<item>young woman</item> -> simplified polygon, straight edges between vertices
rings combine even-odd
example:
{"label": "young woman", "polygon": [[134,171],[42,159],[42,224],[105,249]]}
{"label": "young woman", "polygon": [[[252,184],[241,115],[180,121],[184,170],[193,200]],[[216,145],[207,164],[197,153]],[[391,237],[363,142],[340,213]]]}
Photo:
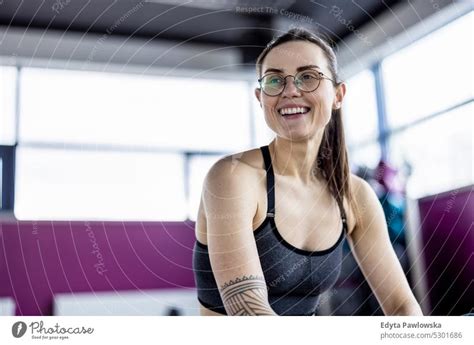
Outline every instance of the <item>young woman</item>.
{"label": "young woman", "polygon": [[331,47],[320,38],[302,29],[292,29],[268,44],[257,60],[257,70],[260,87],[255,92],[267,124],[277,135],[269,145],[228,156],[215,163],[206,176],[197,220],[193,264],[202,315],[314,315],[318,307],[320,294],[334,285],[340,273],[343,241],[348,240],[362,270],[386,315],[423,315],[411,291],[389,240],[384,214],[375,194],[366,182],[349,172],[341,114],[341,107],[347,86],[338,79],[336,57]]}

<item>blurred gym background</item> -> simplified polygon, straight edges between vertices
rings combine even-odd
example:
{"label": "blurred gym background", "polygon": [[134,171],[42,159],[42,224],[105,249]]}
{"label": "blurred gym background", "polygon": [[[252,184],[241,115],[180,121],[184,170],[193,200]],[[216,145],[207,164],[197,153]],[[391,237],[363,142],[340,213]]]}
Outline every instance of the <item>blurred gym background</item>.
{"label": "blurred gym background", "polygon": [[[473,2],[448,0],[268,1],[80,0],[0,1],[0,159],[1,170],[0,253],[0,315],[198,315],[191,261],[195,220],[204,176],[211,165],[222,156],[269,143],[274,135],[267,129],[252,90],[257,86],[254,61],[267,42],[291,27],[301,26],[323,35],[337,50],[341,75],[348,85],[344,114],[351,170],[371,183],[384,208],[393,245],[425,315],[462,315],[474,309],[473,72]],[[320,315],[381,315],[381,310],[348,251],[338,285],[323,297]]]}

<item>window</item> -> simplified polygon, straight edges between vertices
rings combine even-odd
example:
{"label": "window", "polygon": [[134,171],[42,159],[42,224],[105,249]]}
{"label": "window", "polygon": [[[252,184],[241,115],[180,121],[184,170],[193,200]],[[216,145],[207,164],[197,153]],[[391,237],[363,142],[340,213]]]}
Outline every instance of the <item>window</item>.
{"label": "window", "polygon": [[390,142],[392,160],[397,166],[401,166],[406,162],[413,167],[412,174],[408,182],[407,191],[411,197],[417,198],[442,192],[474,183],[473,166],[473,120],[474,106],[472,102],[469,104],[412,127],[398,134],[393,135]]}
{"label": "window", "polygon": [[14,67],[0,66],[0,145],[14,145],[16,140],[15,135],[15,106],[17,69]]}
{"label": "window", "polygon": [[383,63],[388,123],[390,127],[398,127],[453,106],[463,101],[473,98],[474,60],[472,29],[474,16],[471,12],[387,58]]}
{"label": "window", "polygon": [[[472,37],[473,12],[469,13],[386,59],[383,64],[389,127],[393,129],[405,125],[411,126],[390,136],[390,159],[398,166],[409,165],[412,171],[407,186],[407,192],[413,199],[454,189],[474,182],[472,167],[473,107],[473,84],[474,77]],[[452,110],[441,113],[450,107]]]}
{"label": "window", "polygon": [[91,72],[23,68],[21,75],[21,104],[20,141],[66,143],[82,144],[86,143],[111,145],[146,146],[183,150],[208,150],[231,151],[248,147],[250,143],[248,110],[249,106],[247,83],[237,81],[211,80],[144,76]]}
{"label": "window", "polygon": [[349,150],[349,159],[351,167],[354,169],[359,166],[364,166],[372,168],[378,163],[381,157],[380,147],[377,141],[378,126],[376,97],[374,76],[371,70],[364,70],[346,81],[347,89],[343,104],[343,117],[346,140]]}
{"label": "window", "polygon": [[[197,214],[202,181],[211,164],[221,156],[207,156],[205,151],[220,152],[234,152],[248,148],[251,143],[248,83],[243,81],[158,77],[78,71],[22,68],[20,82],[20,106],[19,143],[16,167],[15,215],[20,219],[77,220],[81,219],[182,221]],[[185,175],[185,157],[196,150],[204,153],[198,157],[191,155],[189,176]],[[189,178],[189,194],[191,200],[186,200],[185,178]]]}
{"label": "window", "polygon": [[366,70],[351,78],[346,82],[347,86],[346,94],[343,103],[343,118],[346,136],[348,145],[352,146],[362,142],[366,142],[371,139],[375,140],[377,136],[377,111],[375,87],[373,74],[370,70]]}
{"label": "window", "polygon": [[349,161],[352,168],[363,166],[370,168],[375,168],[379,162],[381,157],[380,146],[377,141],[372,143],[365,145],[355,147],[349,151]]}
{"label": "window", "polygon": [[141,153],[77,151],[73,150],[54,150],[18,147],[17,152],[17,161],[15,201],[15,215],[18,219],[57,220],[79,220],[83,219],[112,220],[186,220],[186,205],[183,180],[184,162],[182,155]]}

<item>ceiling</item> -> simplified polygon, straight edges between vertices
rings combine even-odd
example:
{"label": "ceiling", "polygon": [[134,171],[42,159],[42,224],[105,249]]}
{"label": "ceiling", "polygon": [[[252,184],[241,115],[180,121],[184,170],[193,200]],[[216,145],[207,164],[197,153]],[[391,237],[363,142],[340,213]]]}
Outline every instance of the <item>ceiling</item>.
{"label": "ceiling", "polygon": [[351,34],[353,30],[369,22],[401,1],[397,0],[360,0],[356,1],[338,0],[307,0],[301,1],[287,0],[265,1],[235,0],[190,0],[186,1],[168,0],[149,0],[145,1],[129,0],[4,0],[0,2],[0,25],[10,27],[37,28],[60,31],[103,34],[161,40],[186,41],[201,44],[213,44],[238,48],[242,53],[242,62],[253,62],[264,45],[281,30],[285,30],[291,25],[305,26],[322,33],[336,44]]}

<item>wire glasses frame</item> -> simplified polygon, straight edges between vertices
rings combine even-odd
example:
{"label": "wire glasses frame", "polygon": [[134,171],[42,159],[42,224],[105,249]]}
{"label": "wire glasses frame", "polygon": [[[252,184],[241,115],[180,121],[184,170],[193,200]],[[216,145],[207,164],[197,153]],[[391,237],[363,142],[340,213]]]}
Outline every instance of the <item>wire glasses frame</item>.
{"label": "wire glasses frame", "polygon": [[326,76],[321,71],[306,70],[299,72],[295,75],[288,75],[284,76],[278,73],[272,72],[265,75],[258,79],[258,82],[262,91],[268,96],[274,97],[280,95],[285,89],[287,82],[287,77],[293,77],[293,81],[297,89],[303,92],[313,92],[319,87],[321,80],[326,79],[331,81],[335,84],[337,84],[334,80]]}

